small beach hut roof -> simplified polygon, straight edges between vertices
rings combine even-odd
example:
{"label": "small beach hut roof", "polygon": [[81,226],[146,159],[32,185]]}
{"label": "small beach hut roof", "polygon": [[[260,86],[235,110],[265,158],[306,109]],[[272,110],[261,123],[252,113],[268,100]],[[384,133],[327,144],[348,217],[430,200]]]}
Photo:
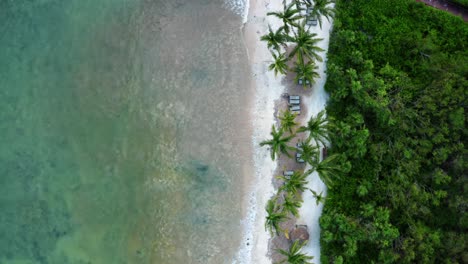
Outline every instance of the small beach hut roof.
{"label": "small beach hut roof", "polygon": [[294,242],[298,240],[302,243],[309,240],[309,235],[308,231],[307,226],[303,225],[298,225],[300,226],[296,226],[290,233],[290,239]]}

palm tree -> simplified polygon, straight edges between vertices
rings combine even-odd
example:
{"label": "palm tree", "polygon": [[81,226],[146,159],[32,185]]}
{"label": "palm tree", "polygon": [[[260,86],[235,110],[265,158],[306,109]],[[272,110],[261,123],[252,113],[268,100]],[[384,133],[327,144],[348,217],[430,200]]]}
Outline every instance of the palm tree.
{"label": "palm tree", "polygon": [[312,10],[310,14],[312,17],[316,17],[319,23],[320,28],[322,28],[322,16],[325,17],[329,22],[334,15],[334,11],[332,7],[330,5],[335,2],[333,1],[335,0],[314,0],[314,4]]}
{"label": "palm tree", "polygon": [[272,64],[269,65],[269,71],[274,70],[275,76],[277,76],[278,72],[285,75],[288,69],[287,63],[287,59],[284,53],[279,53],[278,55],[273,52],[271,52],[272,55],[274,60]]}
{"label": "palm tree", "polygon": [[307,141],[314,139],[315,142],[318,146],[318,142],[325,144],[325,143],[328,138],[326,125],[327,121],[324,110],[320,111],[315,117],[312,116],[309,121],[308,121],[306,126],[303,126],[298,129],[298,132],[304,132],[308,131],[309,133],[309,137],[308,135]]}
{"label": "palm tree", "polygon": [[313,190],[311,189],[309,189],[316,200],[316,205],[318,206],[321,201],[323,203],[325,199],[326,198],[322,195],[323,191],[318,194]]}
{"label": "palm tree", "polygon": [[323,61],[321,56],[317,53],[324,51],[324,50],[317,46],[317,43],[324,39],[316,38],[317,34],[316,33],[312,33],[305,29],[304,23],[297,26],[297,33],[294,38],[288,38],[289,41],[293,41],[296,45],[291,51],[289,55],[290,58],[297,54],[304,65],[303,57],[305,57],[311,60],[315,59],[319,61]]}
{"label": "palm tree", "polygon": [[269,140],[264,141],[260,143],[260,146],[269,145],[271,148],[271,156],[272,160],[274,160],[276,155],[280,152],[287,155],[288,157],[292,157],[291,156],[288,152],[288,150],[294,150],[294,148],[286,144],[294,137],[294,135],[286,136],[288,137],[283,137],[284,132],[281,128],[278,132],[273,124],[271,134],[273,138]]}
{"label": "palm tree", "polygon": [[293,195],[297,196],[299,195],[299,191],[303,192],[307,189],[306,186],[307,182],[306,177],[307,179],[307,174],[304,174],[299,171],[295,171],[288,179],[284,176],[277,177],[285,181],[284,185],[280,187],[280,190],[284,191]]}
{"label": "palm tree", "polygon": [[284,249],[277,249],[278,252],[286,257],[286,259],[278,263],[287,263],[285,262],[292,264],[311,264],[313,263],[309,261],[313,259],[313,257],[311,256],[307,256],[306,254],[300,253],[301,250],[305,242],[301,244],[299,241],[295,241],[291,246],[288,251],[282,250]]}
{"label": "palm tree", "polygon": [[292,113],[289,109],[285,111],[281,117],[279,117],[281,124],[282,129],[285,130],[290,131],[288,132],[293,133],[292,131],[294,127],[298,124],[295,120],[295,119],[297,115],[296,113]]}
{"label": "palm tree", "polygon": [[298,15],[299,11],[298,9],[294,9],[295,2],[291,2],[290,4],[286,6],[285,2],[284,4],[284,8],[283,12],[268,12],[267,15],[270,16],[274,16],[283,21],[283,25],[285,33],[289,34],[290,26],[298,27],[297,26],[299,25],[295,22],[303,17],[299,16],[301,15]]}
{"label": "palm tree", "polygon": [[320,178],[325,184],[327,187],[331,189],[335,180],[340,178],[340,177],[343,172],[343,170],[341,166],[337,164],[337,160],[339,157],[338,153],[330,156],[329,155],[326,159],[319,163],[314,164],[311,169],[306,172],[306,175],[310,174],[316,170]]}
{"label": "palm tree", "polygon": [[284,46],[287,39],[285,35],[281,32],[284,30],[284,27],[281,27],[274,32],[273,31],[270,25],[269,26],[269,33],[260,37],[261,41],[266,41],[267,43],[267,47],[270,49],[274,49],[278,51],[279,53],[280,49],[280,45]]}
{"label": "palm tree", "polygon": [[289,212],[296,217],[298,217],[298,210],[301,206],[302,202],[302,199],[294,196],[290,193],[286,193],[284,196],[283,211]]}
{"label": "palm tree", "polygon": [[265,230],[269,230],[270,233],[273,237],[273,230],[278,236],[281,229],[279,225],[279,224],[287,219],[287,217],[286,212],[279,212],[276,201],[277,199],[276,197],[272,199],[270,199],[267,203],[266,208],[265,208],[267,213],[265,225]]}
{"label": "palm tree", "polygon": [[301,154],[301,158],[306,162],[310,164],[314,164],[318,161],[320,152],[319,151],[319,146],[315,145],[316,146],[312,146],[309,142],[310,141],[305,141],[307,142],[302,142],[300,146],[299,151]]}
{"label": "palm tree", "polygon": [[318,67],[311,61],[310,61],[305,64],[299,59],[302,56],[299,56],[295,66],[294,70],[296,73],[295,83],[302,79],[302,84],[304,88],[315,83],[314,79],[320,77],[320,75],[315,71]]}

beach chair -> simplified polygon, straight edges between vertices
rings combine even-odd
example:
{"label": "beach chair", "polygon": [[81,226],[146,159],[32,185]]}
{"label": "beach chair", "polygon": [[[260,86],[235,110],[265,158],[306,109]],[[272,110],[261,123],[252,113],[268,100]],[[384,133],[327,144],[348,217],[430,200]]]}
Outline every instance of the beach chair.
{"label": "beach chair", "polygon": [[316,26],[318,22],[317,18],[313,17],[309,17],[307,20],[307,25]]}
{"label": "beach chair", "polygon": [[300,105],[292,105],[294,106],[290,106],[290,111],[300,111],[301,110]]}
{"label": "beach chair", "polygon": [[289,104],[292,105],[299,105],[300,104],[300,100],[289,99]]}
{"label": "beach chair", "polygon": [[[301,85],[303,84],[303,79],[301,78],[298,79],[298,84]],[[307,80],[304,82],[308,85],[311,83],[309,82],[311,81]]]}
{"label": "beach chair", "polygon": [[288,170],[287,171],[283,171],[283,175],[287,178],[288,178],[294,174],[294,171]]}
{"label": "beach chair", "polygon": [[296,161],[299,163],[304,163],[305,162],[302,158],[301,156],[303,155],[300,153],[296,153]]}
{"label": "beach chair", "polygon": [[289,98],[291,100],[300,100],[300,96],[298,95],[290,95]]}
{"label": "beach chair", "polygon": [[301,111],[296,111],[298,110],[294,111],[291,111],[291,113],[298,115],[302,114],[301,113]]}

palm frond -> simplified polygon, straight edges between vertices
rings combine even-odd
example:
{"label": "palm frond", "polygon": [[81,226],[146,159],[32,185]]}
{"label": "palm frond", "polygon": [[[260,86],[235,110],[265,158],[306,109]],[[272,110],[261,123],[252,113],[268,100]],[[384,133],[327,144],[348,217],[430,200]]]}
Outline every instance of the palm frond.
{"label": "palm frond", "polygon": [[277,249],[277,252],[281,254],[287,258],[283,261],[286,261],[287,263],[294,264],[311,264],[313,263],[309,261],[313,259],[313,257],[311,256],[307,256],[307,255],[300,252],[305,243],[300,243],[299,241],[295,241],[290,247],[288,251],[286,251],[281,249]]}
{"label": "palm frond", "polygon": [[285,130],[289,131],[291,133],[293,132],[293,128],[295,128],[298,123],[295,120],[295,119],[297,115],[296,113],[292,113],[289,109],[284,112],[283,113],[281,117],[279,118],[281,122],[281,127]]}
{"label": "palm frond", "polygon": [[274,197],[268,201],[266,206],[265,209],[267,213],[267,215],[265,221],[265,230],[268,230],[273,237],[274,232],[278,235],[281,230],[280,225],[280,223],[286,220],[287,218],[286,213],[278,211],[277,202],[277,197]]}
{"label": "palm frond", "polygon": [[271,133],[272,139],[260,142],[260,146],[264,146],[267,145],[271,147],[271,156],[272,160],[274,160],[276,155],[280,153],[287,155],[288,157],[292,157],[291,156],[288,151],[294,149],[286,144],[295,136],[293,135],[287,136],[285,137],[283,136],[284,132],[281,128],[277,131],[274,125],[273,124]]}

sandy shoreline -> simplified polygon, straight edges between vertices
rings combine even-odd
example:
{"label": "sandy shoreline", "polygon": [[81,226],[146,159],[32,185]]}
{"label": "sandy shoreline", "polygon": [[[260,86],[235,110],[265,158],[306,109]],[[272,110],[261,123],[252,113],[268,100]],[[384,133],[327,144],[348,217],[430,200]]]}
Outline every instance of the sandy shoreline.
{"label": "sandy shoreline", "polygon": [[[277,124],[277,110],[285,107],[285,100],[280,97],[284,93],[297,94],[302,96],[304,111],[298,119],[302,125],[312,116],[324,109],[328,96],[324,91],[326,63],[326,53],[328,47],[331,24],[325,18],[322,30],[319,26],[309,29],[323,39],[318,45],[325,50],[321,55],[325,59],[323,63],[318,62],[320,78],[316,80],[316,84],[311,89],[305,90],[293,83],[292,76],[274,76],[273,72],[268,71],[268,66],[272,59],[265,43],[260,41],[260,36],[267,33],[269,24],[274,30],[283,24],[275,18],[266,16],[267,12],[282,10],[282,1],[251,0],[247,20],[243,29],[245,42],[252,72],[251,88],[255,93],[252,109],[252,119],[253,133],[252,142],[255,177],[249,192],[246,216],[243,221],[244,233],[241,248],[237,257],[235,263],[257,263],[261,264],[272,263],[272,257],[276,261],[278,256],[271,252],[271,244],[278,243],[284,245],[284,241],[275,242],[265,230],[264,225],[266,203],[276,192],[276,188],[280,184],[274,177],[282,172],[282,167],[295,165],[282,159],[275,161],[271,161],[269,148],[260,148],[259,143],[268,138],[273,124]],[[303,252],[314,257],[314,263],[320,263],[319,226],[318,220],[321,214],[323,205],[316,206],[315,198],[308,192],[303,194],[304,202],[300,210],[300,216],[296,224],[305,224],[309,226],[310,242],[304,247]],[[326,188],[317,175],[313,174],[308,178],[309,182],[308,187],[316,191],[326,193]],[[297,219],[293,219],[284,225],[294,225]],[[304,168],[299,166],[298,170]]]}

